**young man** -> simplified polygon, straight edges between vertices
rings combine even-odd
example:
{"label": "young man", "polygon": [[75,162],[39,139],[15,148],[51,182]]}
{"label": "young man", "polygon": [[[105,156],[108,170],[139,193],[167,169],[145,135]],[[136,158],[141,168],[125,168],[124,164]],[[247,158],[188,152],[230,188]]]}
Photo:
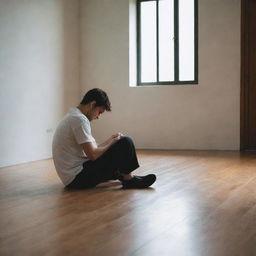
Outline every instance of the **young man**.
{"label": "young man", "polygon": [[71,108],[64,118],[59,124],[54,135],[52,147],[53,158],[56,170],[64,185],[69,188],[91,188],[102,182],[118,179],[122,182],[123,188],[147,188],[155,182],[156,177],[153,173],[145,176],[134,176],[130,173],[139,167],[135,149],[132,139],[119,133],[113,135],[103,143],[98,145],[92,135],[91,132],[90,122],[99,118],[104,111],[111,111],[111,105],[107,95],[103,90],[96,88],[87,92],[84,97],[79,106],[75,108]]}

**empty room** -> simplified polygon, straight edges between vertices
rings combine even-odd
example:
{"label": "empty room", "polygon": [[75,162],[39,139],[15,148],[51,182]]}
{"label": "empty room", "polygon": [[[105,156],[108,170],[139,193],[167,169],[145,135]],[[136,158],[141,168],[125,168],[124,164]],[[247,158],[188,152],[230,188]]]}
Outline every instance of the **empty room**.
{"label": "empty room", "polygon": [[69,255],[80,256],[252,256],[256,255],[256,56],[256,2],[252,0],[0,0],[0,139],[0,256],[64,256]]}

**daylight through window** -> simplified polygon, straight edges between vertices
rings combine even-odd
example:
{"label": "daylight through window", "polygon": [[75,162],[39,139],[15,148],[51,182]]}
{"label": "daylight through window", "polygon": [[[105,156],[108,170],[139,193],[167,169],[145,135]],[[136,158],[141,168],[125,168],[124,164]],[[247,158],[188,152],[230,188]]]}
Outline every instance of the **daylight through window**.
{"label": "daylight through window", "polygon": [[197,0],[138,0],[137,3],[137,85],[143,85],[166,84],[193,84],[197,83],[198,72],[197,41],[198,34],[197,23]]}

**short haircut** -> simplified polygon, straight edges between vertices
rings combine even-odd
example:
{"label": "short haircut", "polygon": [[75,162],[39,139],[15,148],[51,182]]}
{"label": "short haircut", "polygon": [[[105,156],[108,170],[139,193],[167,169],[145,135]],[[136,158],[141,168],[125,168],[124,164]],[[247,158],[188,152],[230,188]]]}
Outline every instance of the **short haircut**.
{"label": "short haircut", "polygon": [[107,95],[104,91],[98,88],[94,88],[94,89],[89,90],[84,96],[80,104],[85,105],[93,101],[95,101],[96,102],[95,107],[100,106],[104,107],[106,111],[111,111],[111,104]]}

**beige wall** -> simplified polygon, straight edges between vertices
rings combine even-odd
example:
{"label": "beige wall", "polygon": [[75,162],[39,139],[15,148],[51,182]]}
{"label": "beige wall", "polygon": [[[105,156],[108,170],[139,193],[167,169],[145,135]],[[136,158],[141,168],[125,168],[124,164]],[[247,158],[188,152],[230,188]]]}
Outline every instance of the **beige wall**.
{"label": "beige wall", "polygon": [[0,117],[1,121],[0,130],[1,145],[0,150],[0,166],[4,166],[51,157],[51,141],[54,128],[68,107],[76,103],[80,97],[79,76],[79,0],[0,0]]}
{"label": "beige wall", "polygon": [[97,121],[92,125],[95,137],[100,141],[114,132],[120,131],[133,137],[138,148],[181,149],[200,149],[239,150],[239,131],[240,127],[239,118],[240,56],[240,0],[199,0],[199,85],[191,85],[148,87],[129,87],[129,0],[83,0],[82,5],[81,34],[81,85],[83,93],[94,87],[100,87],[107,91],[112,101],[113,111],[104,115],[101,120]]}
{"label": "beige wall", "polygon": [[52,135],[57,123],[70,106],[74,106],[89,88],[100,87],[107,91],[112,101],[113,111],[103,115],[102,119],[92,124],[95,137],[100,141],[116,131],[120,131],[133,137],[138,148],[187,149],[239,149],[239,90],[240,68],[240,0],[199,0],[199,85],[194,86],[140,87],[129,87],[129,40],[134,38],[133,32],[129,37],[129,6],[135,0],[0,0],[0,116],[1,120],[0,131],[1,144],[0,151],[0,166],[4,166],[51,157],[51,145]]}

